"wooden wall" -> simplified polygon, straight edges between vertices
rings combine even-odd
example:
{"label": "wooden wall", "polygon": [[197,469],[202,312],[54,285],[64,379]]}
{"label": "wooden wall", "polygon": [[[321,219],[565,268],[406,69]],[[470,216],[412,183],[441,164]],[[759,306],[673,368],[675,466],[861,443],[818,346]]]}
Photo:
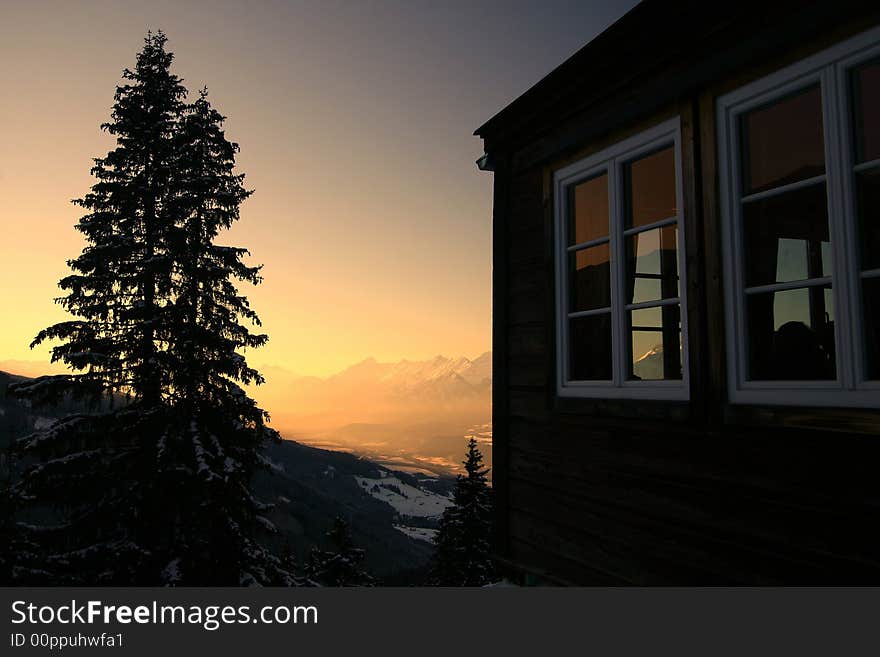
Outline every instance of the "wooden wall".
{"label": "wooden wall", "polygon": [[[682,97],[662,111],[551,161],[517,168],[517,154],[498,155],[495,176],[494,457],[499,553],[516,571],[537,575],[540,581],[574,584],[813,584],[880,583],[880,417],[877,412],[733,406],[726,402],[723,306],[713,104],[721,86]],[[691,399],[688,403],[563,399],[555,394],[555,316],[553,286],[553,214],[549,181],[553,169],[673,115],[682,119]]]}

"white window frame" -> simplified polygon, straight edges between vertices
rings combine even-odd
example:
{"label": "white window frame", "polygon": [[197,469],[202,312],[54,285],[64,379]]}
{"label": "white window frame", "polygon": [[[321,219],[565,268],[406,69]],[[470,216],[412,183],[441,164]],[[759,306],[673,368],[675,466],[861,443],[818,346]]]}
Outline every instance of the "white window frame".
{"label": "white window frame", "polygon": [[[880,56],[880,28],[874,28],[720,97],[717,101],[717,119],[727,346],[728,392],[731,403],[739,404],[862,407],[880,407],[880,381],[865,380],[862,338],[856,216],[848,81],[851,68]],[[741,201],[739,128],[737,119],[745,112],[816,84],[821,90],[826,172],[823,176],[827,190],[829,231],[832,245],[832,291],[835,314],[836,381],[750,381],[746,379],[747,357]],[[793,190],[820,178],[815,178],[771,189],[766,195]],[[761,286],[769,291],[804,286],[799,282]]]}
{"label": "white window frame", "polygon": [[[554,172],[554,218],[556,286],[557,392],[560,397],[653,399],[662,400],[689,400],[689,372],[683,208],[680,119],[676,117]],[[568,379],[569,353],[568,319],[607,311],[569,312],[568,275],[568,256],[571,249],[567,244],[568,216],[567,190],[572,185],[607,172],[609,189],[609,233],[611,272],[612,381],[579,381]],[[680,304],[682,359],[682,376],[681,380],[632,381],[626,379],[629,335],[627,330],[625,313],[630,310],[672,304]],[[623,304],[625,279],[625,236],[675,224],[678,229],[678,268],[680,297],[643,303]],[[668,146],[673,146],[675,165],[677,215],[648,225],[625,230],[623,168],[625,164]],[[594,241],[604,244],[605,238]]]}

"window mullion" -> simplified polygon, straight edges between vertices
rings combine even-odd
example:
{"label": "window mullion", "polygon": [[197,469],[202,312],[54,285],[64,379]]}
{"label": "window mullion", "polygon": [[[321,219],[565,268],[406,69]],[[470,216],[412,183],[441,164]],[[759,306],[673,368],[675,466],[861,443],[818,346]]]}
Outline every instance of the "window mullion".
{"label": "window mullion", "polygon": [[609,237],[601,237],[589,241],[577,244],[571,245],[566,247],[566,250],[570,253],[576,252],[584,249],[602,245],[609,241]]}
{"label": "window mullion", "polygon": [[857,341],[853,340],[854,318],[852,314],[855,307],[853,289],[855,260],[852,256],[851,219],[849,208],[847,184],[844,180],[849,173],[845,128],[847,124],[845,75],[840,76],[836,66],[830,65],[823,70],[820,79],[823,103],[826,168],[827,177],[826,186],[829,228],[832,244],[832,252],[837,254],[832,261],[832,293],[835,305],[835,341],[837,353],[838,380],[844,389],[855,389],[857,377],[857,365],[854,351]]}
{"label": "window mullion", "polygon": [[749,348],[749,337],[745,328],[744,304],[745,300],[743,275],[745,263],[742,242],[742,188],[741,163],[739,114],[732,114],[727,117],[727,124],[725,134],[727,140],[726,147],[731,156],[729,173],[731,204],[731,219],[729,223],[731,244],[731,273],[732,301],[734,308],[731,319],[734,324],[733,335],[728,337],[734,344],[735,367],[734,371],[737,389],[748,379],[748,368],[746,355]]}
{"label": "window mullion", "polygon": [[684,194],[685,185],[682,149],[682,141],[678,132],[674,145],[675,163],[675,177],[678,182],[676,186],[676,200],[677,210],[675,223],[678,236],[678,251],[677,255],[679,304],[679,334],[681,369],[681,379],[684,386],[690,389],[690,364],[688,303],[687,284],[688,280],[687,271],[687,249],[689,245],[684,224],[685,209]]}
{"label": "window mullion", "polygon": [[837,136],[838,180],[840,221],[843,238],[841,251],[844,255],[841,265],[841,277],[846,285],[846,299],[847,303],[845,319],[848,325],[846,334],[849,345],[846,356],[851,378],[848,382],[850,388],[858,388],[866,380],[865,353],[861,331],[862,323],[861,275],[860,274],[857,213],[855,199],[855,146],[852,141],[849,77],[849,68],[844,62],[834,66],[834,87],[838,100],[836,104],[839,120]]}
{"label": "window mullion", "polygon": [[744,204],[764,200],[812,186],[827,183],[827,166],[826,173],[792,183],[786,184],[766,190],[754,193],[741,197],[740,202]]}
{"label": "window mullion", "polygon": [[822,278],[804,279],[747,287],[743,289],[743,294],[747,296],[755,294],[760,294],[768,292],[777,292],[830,285],[834,285],[834,276],[820,277]]}
{"label": "window mullion", "polygon": [[[860,172],[880,168],[880,159],[874,159],[869,161],[858,163],[851,167],[854,172]],[[849,106],[844,103],[842,106],[848,124],[850,119]],[[851,150],[847,152],[850,154],[849,158],[843,161],[851,163],[855,161],[855,159],[851,154],[853,151]],[[845,74],[845,70],[840,72],[840,76]]]}
{"label": "window mullion", "polygon": [[673,216],[650,224],[638,226],[631,228],[622,230],[622,235],[626,237],[650,231],[670,225],[678,224],[678,216]]}
{"label": "window mullion", "polygon": [[624,275],[623,271],[622,236],[623,223],[622,218],[622,200],[623,192],[620,172],[620,164],[617,158],[609,163],[609,221],[610,225],[612,289],[612,370],[613,386],[621,387],[624,379],[623,372],[623,340],[625,329],[622,313],[623,303],[622,284]]}
{"label": "window mullion", "polygon": [[566,246],[568,239],[568,226],[570,209],[567,202],[567,188],[561,184],[557,182],[554,201],[555,209],[556,225],[555,238],[557,243],[555,249],[556,289],[557,353],[557,368],[558,384],[560,388],[570,380],[569,361],[571,348],[569,332],[568,273],[567,265],[568,259]]}

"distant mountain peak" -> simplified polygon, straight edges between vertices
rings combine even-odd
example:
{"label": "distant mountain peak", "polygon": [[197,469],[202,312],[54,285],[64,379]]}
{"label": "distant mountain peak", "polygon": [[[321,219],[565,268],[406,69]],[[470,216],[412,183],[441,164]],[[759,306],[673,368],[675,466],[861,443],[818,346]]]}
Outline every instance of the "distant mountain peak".
{"label": "distant mountain peak", "polygon": [[335,416],[342,413],[353,418],[366,417],[373,421],[388,414],[411,415],[455,412],[489,402],[492,374],[492,356],[487,352],[473,360],[463,356],[451,358],[440,354],[424,360],[402,359],[396,362],[382,362],[373,357],[366,358],[329,377],[274,377],[270,396],[264,397],[268,407],[281,410],[275,412],[276,419],[281,415]]}
{"label": "distant mountain peak", "polygon": [[662,343],[656,344],[633,363],[633,374],[640,379],[647,380],[654,380],[663,379],[664,369],[664,353]]}
{"label": "distant mountain peak", "polygon": [[636,363],[640,362],[653,356],[663,354],[663,347],[662,343],[657,343],[637,360],[636,359]]}

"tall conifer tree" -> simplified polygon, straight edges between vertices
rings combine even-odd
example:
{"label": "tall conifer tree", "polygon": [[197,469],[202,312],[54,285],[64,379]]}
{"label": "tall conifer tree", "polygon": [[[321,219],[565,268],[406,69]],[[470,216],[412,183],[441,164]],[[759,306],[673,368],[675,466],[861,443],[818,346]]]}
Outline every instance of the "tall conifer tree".
{"label": "tall conifer tree", "polygon": [[248,366],[243,350],[264,346],[268,336],[251,332],[240,320],[260,325],[260,320],[236,286],[236,282],[261,283],[260,268],[246,265],[247,249],[216,244],[219,234],[239,219],[239,205],[253,193],[243,187],[244,175],[233,173],[238,145],[227,140],[223,130],[224,117],[211,106],[204,88],[195,102],[185,108],[177,135],[176,177],[180,192],[175,201],[177,221],[171,245],[174,254],[173,303],[168,309],[172,338],[168,350],[174,365],[170,373],[172,405],[185,429],[185,440],[163,446],[162,457],[170,464],[188,462],[196,474],[196,482],[182,476],[180,497],[195,502],[187,507],[187,518],[177,536],[183,571],[201,582],[227,572],[226,580],[238,569],[246,582],[287,581],[279,562],[252,539],[261,528],[272,531],[270,522],[259,514],[266,508],[251,497],[248,486],[254,470],[262,463],[261,448],[265,439],[278,439],[277,434],[266,426],[267,416],[238,384],[263,383],[263,376]]}
{"label": "tall conifer tree", "polygon": [[236,349],[263,345],[266,335],[251,335],[237,320],[258,320],[230,279],[259,282],[258,270],[242,264],[243,249],[214,246],[214,236],[238,217],[238,205],[249,195],[233,172],[235,146],[223,138],[221,119],[202,96],[192,105],[185,104],[186,90],[170,69],[173,55],[165,49],[166,38],[161,32],[148,35],[134,70],[123,71],[125,83],[117,88],[111,121],[102,127],[116,137],[117,145],[91,169],[97,180],[88,195],[74,202],[87,210],[77,226],[88,242],[80,257],[68,262],[74,273],[59,283],[68,294],[57,301],[78,319],[50,326],[36,337],[34,344],[53,338],[52,360],[67,364],[72,374],[41,378],[17,388],[17,393],[43,403],[69,394],[101,405],[109,399],[116,403],[108,412],[74,414],[19,441],[19,452],[31,463],[15,487],[18,505],[26,507],[23,517],[39,519],[18,524],[40,549],[32,565],[20,568],[22,580],[100,584],[198,584],[287,583],[289,579],[277,559],[253,540],[258,526],[270,526],[247,488],[264,440],[278,436],[265,426],[266,416],[235,382],[263,381]]}

